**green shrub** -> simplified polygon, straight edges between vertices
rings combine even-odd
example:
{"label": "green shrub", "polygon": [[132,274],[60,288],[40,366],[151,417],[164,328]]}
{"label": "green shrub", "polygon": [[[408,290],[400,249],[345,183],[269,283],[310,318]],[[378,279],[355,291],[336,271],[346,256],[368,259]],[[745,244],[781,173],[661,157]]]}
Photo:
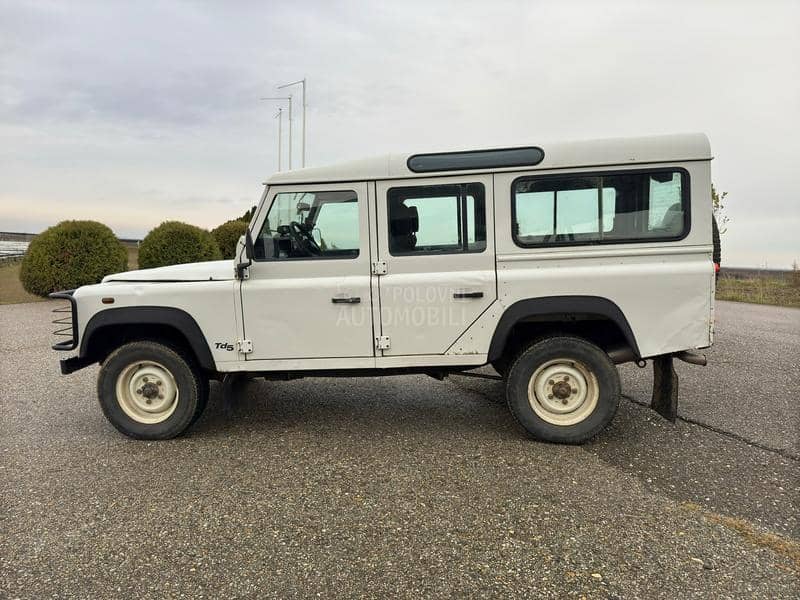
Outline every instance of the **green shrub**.
{"label": "green shrub", "polygon": [[178,264],[215,260],[222,258],[221,252],[214,238],[208,231],[192,225],[175,221],[166,221],[150,231],[141,243],[139,249],[138,260],[140,268],[150,268]]}
{"label": "green shrub", "polygon": [[20,281],[27,292],[34,294],[44,296],[51,292],[99,282],[105,275],[127,270],[127,252],[110,228],[98,222],[92,221],[63,221],[33,238],[23,259],[20,271]]}
{"label": "green shrub", "polygon": [[211,231],[222,253],[223,258],[230,259],[234,258],[237,243],[240,237],[244,235],[249,223],[240,220],[231,220],[219,226]]}

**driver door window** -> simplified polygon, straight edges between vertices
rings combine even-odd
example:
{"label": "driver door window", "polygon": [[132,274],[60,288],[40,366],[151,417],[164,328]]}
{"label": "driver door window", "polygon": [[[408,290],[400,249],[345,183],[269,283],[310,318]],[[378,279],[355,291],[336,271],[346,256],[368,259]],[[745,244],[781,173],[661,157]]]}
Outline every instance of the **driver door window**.
{"label": "driver door window", "polygon": [[357,195],[355,191],[301,192],[278,193],[274,198],[260,232],[254,243],[256,260],[277,260],[355,258],[359,256],[359,221]]}

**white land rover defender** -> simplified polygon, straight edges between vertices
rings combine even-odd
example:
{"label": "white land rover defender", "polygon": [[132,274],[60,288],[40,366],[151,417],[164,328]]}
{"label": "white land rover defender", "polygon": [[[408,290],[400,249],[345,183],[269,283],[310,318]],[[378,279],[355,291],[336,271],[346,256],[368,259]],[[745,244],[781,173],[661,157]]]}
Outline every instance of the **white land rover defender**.
{"label": "white land rover defender", "polygon": [[271,177],[234,260],[181,265],[109,275],[99,283],[52,295],[71,302],[70,339],[53,347],[79,354],[60,363],[64,375],[99,362],[98,396],[105,415],[118,430],[134,438],[163,439],[180,435],[200,416],[208,399],[210,378],[230,381],[243,376],[285,379],[312,376],[376,376],[419,373],[441,378],[489,364],[505,379],[509,409],[524,428],[538,439],[575,444],[593,437],[611,421],[617,409],[621,385],[615,364],[652,359],[655,373],[653,408],[674,421],[678,387],[672,357],[703,365],[706,358],[692,351],[712,344],[715,267],[713,260],[710,149],[706,136],[693,134],[457,152],[383,156],[334,166],[282,172]]}

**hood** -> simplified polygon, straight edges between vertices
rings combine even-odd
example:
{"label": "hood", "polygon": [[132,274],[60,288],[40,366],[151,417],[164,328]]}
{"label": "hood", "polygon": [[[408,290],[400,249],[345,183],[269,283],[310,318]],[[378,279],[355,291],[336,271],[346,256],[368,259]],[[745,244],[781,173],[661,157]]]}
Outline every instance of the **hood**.
{"label": "hood", "polygon": [[235,280],[235,272],[232,260],[221,260],[204,262],[183,264],[147,269],[137,270],[109,275],[103,278],[102,282],[175,282]]}

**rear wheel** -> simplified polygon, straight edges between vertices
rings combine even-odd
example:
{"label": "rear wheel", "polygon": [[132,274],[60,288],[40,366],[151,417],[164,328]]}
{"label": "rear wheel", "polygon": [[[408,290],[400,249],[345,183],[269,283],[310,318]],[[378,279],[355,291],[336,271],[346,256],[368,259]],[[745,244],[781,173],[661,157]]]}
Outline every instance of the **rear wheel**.
{"label": "rear wheel", "polygon": [[104,362],[98,378],[98,397],[105,416],[122,433],[136,439],[167,439],[180,435],[199,417],[206,403],[209,385],[191,359],[177,350],[156,342],[138,341],[123,345],[112,353]]}
{"label": "rear wheel", "polygon": [[615,415],[619,403],[620,389],[619,377],[616,368],[606,353],[594,344],[577,337],[558,336],[546,338],[531,345],[519,355],[509,369],[507,380],[507,399],[510,410],[520,424],[533,436],[542,440],[561,443],[581,443],[593,437],[608,425]]}

